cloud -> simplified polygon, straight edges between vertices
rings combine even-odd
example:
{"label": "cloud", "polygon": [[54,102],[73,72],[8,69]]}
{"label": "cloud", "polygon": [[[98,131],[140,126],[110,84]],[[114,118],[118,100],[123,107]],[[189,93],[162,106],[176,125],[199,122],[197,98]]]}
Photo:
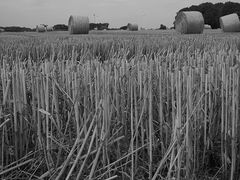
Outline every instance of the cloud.
{"label": "cloud", "polygon": [[51,1],[41,0],[26,0],[30,2],[27,2],[35,6],[43,6],[50,2]]}

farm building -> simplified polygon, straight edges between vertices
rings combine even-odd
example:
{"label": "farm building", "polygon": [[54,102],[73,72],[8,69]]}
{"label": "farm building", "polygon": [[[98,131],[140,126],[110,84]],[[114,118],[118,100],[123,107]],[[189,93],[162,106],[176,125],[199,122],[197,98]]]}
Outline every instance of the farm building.
{"label": "farm building", "polygon": [[204,29],[212,29],[211,25],[205,24],[204,27]]}

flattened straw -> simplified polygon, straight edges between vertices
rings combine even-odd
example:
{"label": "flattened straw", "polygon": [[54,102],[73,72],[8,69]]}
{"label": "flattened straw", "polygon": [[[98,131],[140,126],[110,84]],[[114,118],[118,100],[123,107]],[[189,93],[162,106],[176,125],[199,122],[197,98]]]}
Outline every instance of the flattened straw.
{"label": "flattened straw", "polygon": [[10,121],[10,119],[5,120],[1,125],[0,123],[0,129]]}
{"label": "flattened straw", "polygon": [[90,156],[91,149],[93,145],[96,135],[97,130],[97,126],[95,126],[91,139],[90,144],[88,148],[88,150],[85,158],[82,164],[81,163],[81,167],[79,171],[76,179],[80,179],[83,169],[87,161],[89,154]]}
{"label": "flattened straw", "polygon": [[33,161],[35,159],[30,159],[25,161],[21,163],[20,163],[13,167],[11,167],[5,170],[0,172],[0,176],[4,174],[8,173],[18,168],[20,168],[20,167],[25,165]]}
{"label": "flattened straw", "polygon": [[[90,126],[88,130],[82,143],[77,155],[73,164],[66,178],[66,180],[68,180],[71,176],[75,167],[76,167],[77,163],[78,162],[83,151],[86,143],[91,132],[94,124],[93,122],[95,122],[95,117],[92,121]],[[95,129],[97,128],[95,126],[94,131],[96,131]]]}
{"label": "flattened straw", "polygon": [[[82,135],[84,131],[82,127],[81,131],[77,137],[74,144],[71,149],[71,150],[66,159],[63,165],[62,166],[61,170],[56,178],[56,180],[59,180],[64,172],[69,163],[72,156],[73,156],[74,152],[76,149],[75,149],[77,146],[80,140],[81,136]],[[91,123],[92,125],[94,121],[92,121]],[[87,121],[86,122],[87,124]]]}
{"label": "flattened straw", "polygon": [[118,178],[118,176],[116,175],[114,176],[113,176],[109,178],[105,179],[106,180],[112,180]]}

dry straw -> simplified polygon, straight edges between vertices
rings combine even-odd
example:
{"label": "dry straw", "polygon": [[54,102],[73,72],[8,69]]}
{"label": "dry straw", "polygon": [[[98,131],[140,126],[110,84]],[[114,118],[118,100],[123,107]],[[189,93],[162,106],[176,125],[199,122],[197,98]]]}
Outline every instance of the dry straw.
{"label": "dry straw", "polygon": [[45,26],[43,25],[37,25],[36,28],[36,32],[45,32],[46,30]]}
{"label": "dry straw", "polygon": [[73,16],[71,15],[68,22],[68,30],[70,34],[88,34],[89,32],[89,19],[88,17],[78,16]]}
{"label": "dry straw", "polygon": [[138,26],[139,25],[135,24],[128,23],[127,25],[127,29],[130,31],[138,31]]}
{"label": "dry straw", "polygon": [[174,21],[176,31],[180,32],[182,34],[199,34],[203,32],[204,26],[204,20],[203,16],[200,12],[196,11],[190,11],[188,12],[179,12],[176,17],[175,22]]}
{"label": "dry straw", "polygon": [[225,32],[240,32],[240,23],[238,15],[236,13],[232,13],[234,14],[230,14],[225,16],[220,17],[219,22],[220,22],[220,26],[224,33]]}

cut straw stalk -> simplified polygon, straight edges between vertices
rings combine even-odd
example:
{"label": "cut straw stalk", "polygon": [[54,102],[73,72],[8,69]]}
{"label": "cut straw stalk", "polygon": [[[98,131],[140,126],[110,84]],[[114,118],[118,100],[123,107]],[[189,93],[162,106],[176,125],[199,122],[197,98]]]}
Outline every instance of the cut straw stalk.
{"label": "cut straw stalk", "polygon": [[7,123],[11,121],[10,119],[6,119],[1,125],[0,123],[0,129],[4,127]]}
{"label": "cut straw stalk", "polygon": [[134,111],[133,107],[134,105],[134,92],[133,88],[134,88],[132,84],[134,83],[133,79],[131,78],[130,80],[131,84],[130,82],[131,96],[130,95],[131,103],[131,120],[130,118],[131,124],[131,153],[132,151],[131,155],[132,153],[131,158],[131,180],[134,180],[134,152],[133,154],[134,148],[134,115],[133,117]]}
{"label": "cut straw stalk", "polygon": [[152,179],[152,174],[153,168],[152,163],[153,165],[153,117],[152,113],[153,109],[152,106],[153,101],[152,96],[152,87],[153,89],[152,82],[152,71],[153,65],[151,60],[150,63],[150,67],[148,80],[149,96],[149,117],[148,121],[149,131],[149,179]]}
{"label": "cut straw stalk", "polygon": [[236,136],[237,138],[236,128],[237,130],[237,118],[239,117],[235,115],[237,115],[238,107],[237,109],[238,103],[237,104],[238,99],[237,96],[239,92],[239,86],[238,84],[239,80],[239,76],[238,69],[236,70],[234,66],[230,71],[232,79],[233,79],[232,84],[232,108],[232,117],[231,121],[232,125],[231,142],[231,155],[232,159],[231,166],[231,171],[230,180],[234,180],[235,173],[236,169],[237,146],[236,142],[237,144]]}

